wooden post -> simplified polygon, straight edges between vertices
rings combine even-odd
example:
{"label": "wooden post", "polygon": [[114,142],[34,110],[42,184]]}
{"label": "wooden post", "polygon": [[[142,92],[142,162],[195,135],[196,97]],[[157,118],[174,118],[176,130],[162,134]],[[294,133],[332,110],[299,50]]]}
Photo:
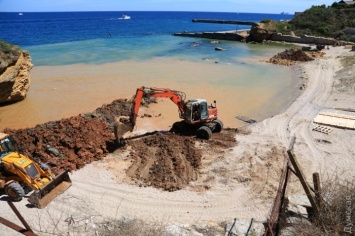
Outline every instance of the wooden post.
{"label": "wooden post", "polygon": [[321,189],[319,173],[313,173],[313,181],[315,193],[315,199],[319,208],[321,208],[322,201],[321,196]]}
{"label": "wooden post", "polygon": [[290,148],[287,152],[290,160],[298,177],[307,196],[310,202],[315,214],[318,214],[319,212],[318,207],[316,203],[315,199],[311,193],[311,190],[307,183],[303,173],[300,166],[297,161],[295,156],[293,152],[293,146],[295,142],[295,137],[294,137],[291,142]]}
{"label": "wooden post", "polygon": [[11,208],[22,223],[24,224],[25,228],[25,229],[10,221],[2,217],[0,217],[0,224],[3,224],[8,227],[24,235],[29,236],[37,236],[32,230],[25,220],[19,212],[12,202],[8,201],[8,203]]}

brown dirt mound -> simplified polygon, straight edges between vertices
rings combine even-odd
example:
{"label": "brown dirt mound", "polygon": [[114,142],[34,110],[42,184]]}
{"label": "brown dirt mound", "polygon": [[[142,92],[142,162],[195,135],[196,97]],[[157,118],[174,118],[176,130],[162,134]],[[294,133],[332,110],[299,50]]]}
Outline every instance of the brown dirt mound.
{"label": "brown dirt mound", "polygon": [[80,115],[70,118],[38,125],[33,128],[15,130],[6,128],[3,132],[12,134],[15,139],[21,148],[21,151],[32,158],[36,161],[42,163],[48,163],[54,172],[58,173],[66,168],[71,171],[82,168],[85,164],[90,163],[95,160],[100,160],[109,152],[117,148],[114,143],[114,137],[112,133],[112,128],[115,120],[115,116],[129,115],[131,103],[125,99],[118,99],[109,104],[106,104],[98,108],[93,112]]}
{"label": "brown dirt mound", "polygon": [[134,162],[127,171],[128,176],[142,182],[141,185],[148,186],[152,186],[171,191],[178,190],[185,186],[191,181],[197,179],[197,172],[201,164],[201,159],[202,155],[201,150],[195,148],[195,138],[179,136],[169,133],[166,134],[158,133],[155,135],[138,140],[128,142],[127,144],[131,146],[133,150],[130,155]]}
{"label": "brown dirt mound", "polygon": [[235,137],[236,129],[226,129],[219,133],[214,133],[211,140],[202,140],[189,136],[181,136],[168,132],[164,134],[157,133],[148,137],[144,137],[140,139],[127,141],[127,146],[131,146],[132,150],[129,157],[132,159],[133,163],[127,170],[127,174],[134,182],[140,186],[153,186],[164,190],[173,191],[183,188],[193,181],[197,180],[202,163],[202,160],[212,159],[216,156],[222,155],[228,148],[236,146],[237,143]]}
{"label": "brown dirt mound", "polygon": [[113,126],[115,122],[115,117],[122,116],[129,116],[130,112],[130,110],[131,102],[126,99],[118,99],[113,101],[113,102],[109,104],[105,104],[102,106],[98,108],[93,112],[84,114],[85,116],[97,119],[102,122],[107,122],[113,132]]}
{"label": "brown dirt mound", "polygon": [[107,124],[94,119],[80,116],[70,118],[38,125],[33,128],[29,128],[16,130],[10,129],[5,129],[5,132],[12,135],[19,145],[22,152],[31,157],[36,161],[42,163],[48,163],[52,168],[55,173],[57,173],[64,169],[76,170],[93,161],[102,159],[108,153],[110,148],[114,146],[114,137]]}
{"label": "brown dirt mound", "polygon": [[268,62],[271,63],[275,64],[284,65],[288,66],[296,64],[298,62],[303,62],[315,60],[309,56],[303,51],[301,49],[297,49],[293,48],[292,49],[288,49],[283,52],[279,53],[271,58]]}
{"label": "brown dirt mound", "polygon": [[[21,148],[21,152],[41,163],[47,163],[56,174],[65,169],[72,171],[81,168],[86,164],[102,159],[110,152],[125,152],[126,148],[119,148],[115,143],[114,136],[111,129],[116,116],[129,115],[130,107],[130,101],[119,99],[101,107],[92,112],[61,120],[38,125],[33,128],[21,129],[5,129],[4,131],[12,135]],[[141,186],[152,186],[170,191],[178,190],[184,187],[191,181],[196,180],[199,169],[201,165],[202,155],[207,152],[214,153],[229,147],[235,146],[236,142],[234,137],[236,130],[224,130],[220,133],[214,133],[211,140],[199,140],[192,136],[181,136],[168,132],[164,134],[158,132],[147,136],[138,137],[125,141],[132,149],[130,156],[132,160],[132,165],[127,171],[127,175],[133,179]]]}

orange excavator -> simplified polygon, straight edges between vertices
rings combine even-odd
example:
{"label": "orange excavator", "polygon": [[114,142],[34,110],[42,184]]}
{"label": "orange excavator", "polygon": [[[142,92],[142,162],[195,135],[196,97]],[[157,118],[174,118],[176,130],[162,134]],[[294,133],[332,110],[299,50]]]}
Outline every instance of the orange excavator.
{"label": "orange excavator", "polygon": [[157,98],[168,98],[178,106],[179,116],[182,120],[174,123],[170,131],[176,133],[182,134],[191,133],[195,134],[199,138],[207,140],[211,138],[212,132],[220,132],[223,128],[223,123],[218,118],[218,114],[216,105],[216,101],[214,101],[214,105],[208,105],[205,99],[192,99],[185,102],[186,96],[184,92],[163,88],[147,87],[143,86],[138,88],[132,100],[131,113],[129,117],[125,116],[120,116],[114,126],[114,134],[118,143],[123,144],[124,142],[123,136],[125,133],[134,129],[142,99]]}

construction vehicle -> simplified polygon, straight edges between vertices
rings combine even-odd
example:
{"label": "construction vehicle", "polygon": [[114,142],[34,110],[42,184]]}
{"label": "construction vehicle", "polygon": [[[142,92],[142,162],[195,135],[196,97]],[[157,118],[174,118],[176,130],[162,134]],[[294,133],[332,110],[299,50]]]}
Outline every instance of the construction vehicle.
{"label": "construction vehicle", "polygon": [[125,133],[134,129],[142,99],[159,98],[169,98],[172,102],[176,104],[178,108],[179,116],[182,120],[174,123],[170,131],[176,133],[184,134],[189,133],[193,133],[199,138],[207,140],[211,138],[212,132],[220,132],[223,128],[223,123],[218,118],[218,114],[216,105],[216,101],[214,101],[214,105],[208,105],[205,99],[192,99],[185,102],[186,96],[184,92],[162,88],[148,87],[143,86],[137,89],[136,93],[132,99],[132,103],[130,116],[120,116],[114,126],[114,134],[118,143],[123,144],[124,142],[123,136]]}
{"label": "construction vehicle", "polygon": [[13,201],[21,201],[28,193],[33,192],[28,198],[28,200],[34,207],[43,208],[49,204],[52,200],[71,186],[71,181],[67,170],[56,176],[54,174],[46,164],[38,164],[26,155],[20,153],[16,143],[12,136],[4,133],[0,133],[0,189],[4,189],[8,197]]}

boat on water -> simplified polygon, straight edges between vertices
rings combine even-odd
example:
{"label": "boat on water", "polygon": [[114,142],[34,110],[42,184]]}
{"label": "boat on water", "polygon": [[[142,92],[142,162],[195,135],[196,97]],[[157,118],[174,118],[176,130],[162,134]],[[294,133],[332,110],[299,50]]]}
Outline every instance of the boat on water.
{"label": "boat on water", "polygon": [[122,15],[122,17],[118,19],[121,19],[126,20],[131,19],[131,17],[127,15]]}
{"label": "boat on water", "polygon": [[20,12],[19,15],[22,16],[24,14]]}

